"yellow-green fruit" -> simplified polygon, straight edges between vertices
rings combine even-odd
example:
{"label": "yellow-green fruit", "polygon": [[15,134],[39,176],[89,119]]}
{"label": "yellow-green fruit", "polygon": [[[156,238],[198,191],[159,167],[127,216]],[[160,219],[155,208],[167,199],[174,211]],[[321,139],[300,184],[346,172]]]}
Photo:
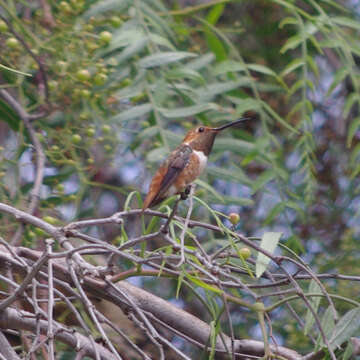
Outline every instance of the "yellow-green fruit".
{"label": "yellow-green fruit", "polygon": [[108,44],[109,44],[112,38],[112,34],[108,31],[102,31],[99,36],[100,36],[100,39],[103,43]]}
{"label": "yellow-green fruit", "polygon": [[95,134],[95,129],[93,128],[88,128],[86,131],[86,135],[89,137],[93,137]]}
{"label": "yellow-green fruit", "polygon": [[77,144],[81,143],[82,139],[80,135],[78,134],[74,134],[71,139],[73,144]]}
{"label": "yellow-green fruit", "polygon": [[63,184],[58,184],[57,183],[56,188],[57,191],[62,193],[63,192],[65,188]]}
{"label": "yellow-green fruit", "polygon": [[104,148],[106,152],[111,152],[112,148],[112,146],[108,144],[104,145]]}
{"label": "yellow-green fruit", "polygon": [[30,229],[27,233],[27,234],[30,239],[34,239],[36,236],[36,234],[31,230]]}
{"label": "yellow-green fruit", "polygon": [[65,1],[61,1],[59,4],[59,6],[60,10],[66,13],[71,13],[71,9],[72,10],[70,5],[66,2]]}
{"label": "yellow-green fruit", "polygon": [[249,248],[245,247],[244,247],[239,250],[239,253],[245,261],[247,259],[251,256],[251,250]]}
{"label": "yellow-green fruit", "polygon": [[107,125],[103,125],[102,128],[103,133],[105,134],[109,134],[111,131],[111,126]]}
{"label": "yellow-green fruit", "polygon": [[20,47],[20,43],[16,38],[12,37],[6,40],[6,46],[7,46],[11,49],[18,49]]}
{"label": "yellow-green fruit", "polygon": [[91,94],[91,92],[90,91],[86,89],[82,89],[80,92],[81,96],[86,99],[90,98]]}
{"label": "yellow-green fruit", "polygon": [[100,73],[99,73],[95,76],[94,81],[94,83],[99,86],[105,84],[108,78],[106,74]]}
{"label": "yellow-green fruit", "polygon": [[0,20],[0,33],[5,33],[8,29],[8,27],[6,23],[4,22],[6,21]]}
{"label": "yellow-green fruit", "polygon": [[42,219],[47,222],[48,222],[48,223],[53,225],[57,223],[57,219],[51,216],[46,216]]}
{"label": "yellow-green fruit", "polygon": [[132,84],[132,80],[129,78],[125,78],[120,84],[120,86],[124,87],[128,86]]}
{"label": "yellow-green fruit", "polygon": [[50,80],[48,83],[49,89],[52,90],[56,89],[58,85],[58,82],[54,80]]}
{"label": "yellow-green fruit", "polygon": [[116,16],[112,16],[110,19],[111,25],[114,27],[119,27],[122,23],[122,21],[120,17]]}
{"label": "yellow-green fruit", "polygon": [[235,225],[239,222],[240,218],[239,214],[235,213],[230,213],[229,215],[229,219],[232,224]]}
{"label": "yellow-green fruit", "polygon": [[43,236],[46,235],[46,232],[43,230],[39,228],[35,228],[34,231],[35,234],[39,236]]}
{"label": "yellow-green fruit", "polygon": [[57,70],[63,72],[65,70],[66,70],[68,64],[67,63],[67,62],[59,60],[59,61],[56,62],[56,66]]}
{"label": "yellow-green fruit", "polygon": [[79,70],[76,74],[77,79],[81,81],[88,81],[91,77],[91,76],[90,72],[86,69],[83,69]]}

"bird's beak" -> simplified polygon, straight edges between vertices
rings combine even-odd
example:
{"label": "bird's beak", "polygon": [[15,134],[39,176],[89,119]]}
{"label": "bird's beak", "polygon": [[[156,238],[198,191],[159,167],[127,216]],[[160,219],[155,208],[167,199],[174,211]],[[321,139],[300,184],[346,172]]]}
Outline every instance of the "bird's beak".
{"label": "bird's beak", "polygon": [[217,131],[221,131],[229,127],[231,127],[243,121],[248,120],[251,118],[245,117],[243,118],[241,118],[237,120],[226,124],[220,127],[216,128],[212,128],[212,130]]}

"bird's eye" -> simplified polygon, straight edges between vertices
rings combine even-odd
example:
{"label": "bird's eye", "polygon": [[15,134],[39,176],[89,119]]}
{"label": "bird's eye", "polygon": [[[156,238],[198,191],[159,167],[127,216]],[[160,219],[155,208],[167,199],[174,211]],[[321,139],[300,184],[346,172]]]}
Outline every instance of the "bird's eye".
{"label": "bird's eye", "polygon": [[199,127],[198,130],[198,132],[204,132],[205,128],[204,130],[204,127]]}

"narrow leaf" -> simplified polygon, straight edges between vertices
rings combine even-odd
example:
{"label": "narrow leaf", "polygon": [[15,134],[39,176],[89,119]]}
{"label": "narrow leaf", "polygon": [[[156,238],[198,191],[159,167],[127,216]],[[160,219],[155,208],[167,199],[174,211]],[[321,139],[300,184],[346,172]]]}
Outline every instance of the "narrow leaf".
{"label": "narrow leaf", "polygon": [[[315,319],[310,309],[308,309],[306,314],[304,330],[304,334],[307,335],[311,329],[314,324],[315,320]],[[313,280],[309,283],[308,293],[311,293],[322,294],[321,289],[317,283]],[[321,297],[313,297],[309,299],[309,302],[311,306],[315,312],[316,313],[318,309],[320,303]]]}
{"label": "narrow leaf", "polygon": [[112,117],[111,120],[112,121],[118,122],[123,121],[127,121],[136,118],[140,117],[148,113],[152,110],[152,104],[148,103],[147,103],[136,106],[135,106],[120,113],[119,114]]}
{"label": "narrow leaf", "polygon": [[274,71],[267,67],[263,65],[259,64],[247,64],[247,66],[249,69],[254,71],[260,73],[272,76],[276,76],[276,74]]}
{"label": "narrow leaf", "polygon": [[360,327],[360,306],[347,312],[338,322],[335,327],[330,340],[330,345],[333,350],[338,347],[345,342],[349,340]]}
{"label": "narrow leaf", "polygon": [[[263,234],[262,239],[260,245],[261,248],[267,251],[272,254],[275,250],[282,234],[281,232],[267,232]],[[268,266],[269,263],[271,259],[267,256],[260,252],[258,252],[255,269],[256,271],[256,277],[259,278],[264,272]]]}
{"label": "narrow leaf", "polygon": [[347,147],[349,148],[351,146],[352,140],[355,135],[357,131],[360,127],[360,117],[356,117],[356,118],[352,120],[351,124],[350,124],[347,136]]}
{"label": "narrow leaf", "polygon": [[340,25],[352,28],[356,30],[360,30],[360,25],[359,21],[354,20],[349,17],[332,17],[331,20],[337,24]]}
{"label": "narrow leaf", "polygon": [[191,57],[196,57],[197,55],[193,53],[187,52],[160,52],[162,53],[158,53],[151,55],[147,56],[142,59],[138,63],[140,67],[149,68],[165,65],[171,63],[182,60],[183,59]]}
{"label": "narrow leaf", "polygon": [[214,103],[206,103],[202,104],[196,105],[191,106],[173,109],[158,108],[159,112],[164,116],[168,118],[172,118],[185,117],[191,116],[210,110],[216,110],[218,109],[218,105]]}

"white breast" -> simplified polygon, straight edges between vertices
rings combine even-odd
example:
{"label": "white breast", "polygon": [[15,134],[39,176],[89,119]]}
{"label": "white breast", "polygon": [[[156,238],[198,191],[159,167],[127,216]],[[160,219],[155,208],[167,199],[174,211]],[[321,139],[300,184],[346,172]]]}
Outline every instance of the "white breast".
{"label": "white breast", "polygon": [[202,173],[206,166],[208,157],[201,151],[197,151],[193,150],[193,153],[198,157],[199,161],[199,173]]}

